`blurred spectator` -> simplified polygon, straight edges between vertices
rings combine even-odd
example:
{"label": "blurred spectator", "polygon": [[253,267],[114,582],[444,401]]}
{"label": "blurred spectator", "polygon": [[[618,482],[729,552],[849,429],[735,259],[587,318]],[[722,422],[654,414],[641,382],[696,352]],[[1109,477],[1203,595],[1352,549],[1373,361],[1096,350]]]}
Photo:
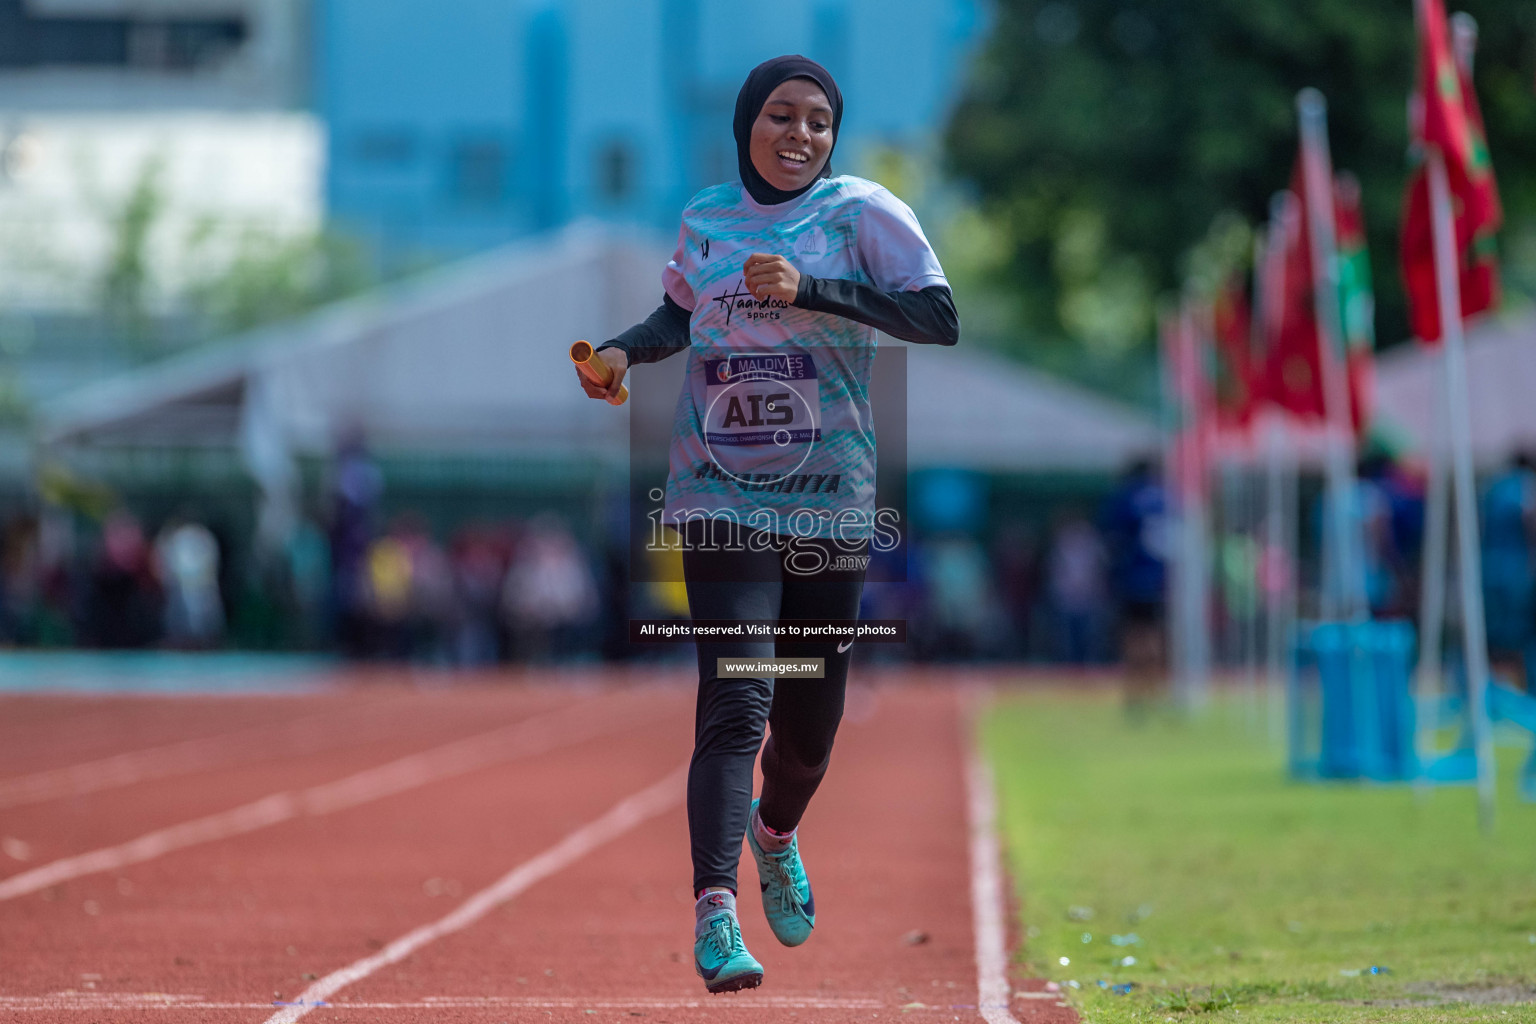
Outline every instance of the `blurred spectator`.
{"label": "blurred spectator", "polygon": [[898,543],[887,550],[872,548],[866,583],[862,591],[859,617],[861,621],[876,619],[900,620],[907,623],[908,636],[906,644],[871,643],[859,657],[862,664],[902,662],[911,656],[924,654],[921,617],[924,600],[917,567],[909,556],[909,549],[904,532]]}
{"label": "blurred spectator", "polygon": [[1058,658],[1071,664],[1085,664],[1098,659],[1100,648],[1098,634],[1108,601],[1105,579],[1108,557],[1105,547],[1094,528],[1082,516],[1070,516],[1057,530],[1049,557],[1048,576],[1052,607],[1058,622]]}
{"label": "blurred spectator", "polygon": [[1106,502],[1101,520],[1109,550],[1112,583],[1120,624],[1121,654],[1126,666],[1126,696],[1128,709],[1135,715],[1144,711],[1148,702],[1162,693],[1166,685],[1166,653],[1165,616],[1167,589],[1167,559],[1171,543],[1167,495],[1156,465],[1148,459],[1131,465]]}
{"label": "blurred spectator", "polygon": [[444,663],[450,659],[450,638],[456,602],[452,569],[446,554],[419,515],[408,513],[399,517],[391,532],[409,559],[409,587],[405,626],[405,654],[413,659],[435,663]]}
{"label": "blurred spectator", "polygon": [[1029,658],[1033,652],[1033,627],[1035,606],[1038,600],[1040,584],[1040,557],[1035,535],[1025,523],[1017,521],[1006,524],[999,529],[993,545],[992,557],[999,597],[1011,631],[1004,653],[1012,657]]}
{"label": "blurred spectator", "polygon": [[[1357,541],[1361,546],[1363,582],[1369,611],[1376,617],[1412,617],[1416,616],[1417,562],[1421,540],[1421,500],[1414,485],[1390,455],[1377,451],[1364,456],[1356,466],[1356,477],[1348,508],[1351,526],[1358,530]],[[1319,576],[1322,593],[1338,596],[1345,594],[1340,560],[1331,553],[1337,550],[1335,518],[1329,512],[1329,495],[1325,486],[1313,503],[1311,515],[1321,539]]]}
{"label": "blurred spectator", "polygon": [[73,522],[68,516],[45,508],[38,518],[37,545],[38,567],[38,584],[41,601],[38,611],[38,630],[36,642],[42,645],[63,645],[81,642],[79,626],[84,620],[86,578],[77,556],[77,537]]}
{"label": "blurred spectator", "polygon": [[1484,598],[1489,650],[1498,667],[1520,681],[1525,675],[1525,664],[1536,628],[1533,591],[1536,587],[1534,553],[1536,549],[1536,459],[1523,452],[1489,484],[1483,499],[1482,553]]}
{"label": "blurred spectator", "polygon": [[1396,525],[1399,485],[1393,460],[1384,453],[1374,453],[1361,460],[1357,470],[1358,483],[1357,514],[1360,518],[1363,540],[1367,599],[1373,616],[1382,617],[1411,614],[1406,596],[1412,591],[1412,554],[1399,547],[1400,532]]}
{"label": "blurred spectator", "polygon": [[[1287,607],[1297,583],[1297,569],[1284,541],[1277,545],[1268,544],[1270,523],[1267,515],[1258,528],[1259,535],[1267,540],[1257,544],[1257,582],[1262,598],[1262,606],[1266,609],[1277,606],[1283,608]],[[1268,627],[1266,618],[1265,650],[1273,640],[1268,635]]]}
{"label": "blurred spectator", "polygon": [[502,590],[502,607],[507,619],[516,660],[538,662],[566,659],[577,652],[582,630],[590,625],[598,609],[598,595],[593,575],[574,538],[562,523],[552,517],[542,517],[534,522],[518,544]]}
{"label": "blurred spectator", "polygon": [[387,535],[370,544],[366,555],[364,583],[364,599],[361,606],[360,638],[362,655],[373,657],[380,656],[403,659],[410,653],[410,638],[408,618],[411,609],[412,583],[412,563],[409,549],[397,536]]}
{"label": "blurred spectator", "polygon": [[650,617],[686,622],[690,614],[686,586],[683,579],[681,546],[664,546],[647,551],[647,556],[651,562],[650,575],[652,582],[647,585],[644,596]]}
{"label": "blurred spectator", "polygon": [[454,663],[467,667],[484,666],[495,662],[499,655],[497,612],[501,586],[506,573],[507,563],[505,550],[487,530],[471,527],[460,531],[451,544],[451,568],[456,614],[451,639]]}
{"label": "blurred spectator", "polygon": [[986,556],[980,545],[970,537],[953,534],[919,545],[916,558],[927,601],[924,609],[932,633],[926,654],[941,660],[963,660],[994,651],[999,647],[1000,615],[992,595]]}
{"label": "blurred spectator", "polygon": [[1226,655],[1230,664],[1240,665],[1255,654],[1248,649],[1249,637],[1256,636],[1261,605],[1260,576],[1261,545],[1249,532],[1239,529],[1227,533],[1218,543],[1221,605],[1224,617]]}
{"label": "blurred spectator", "polygon": [[636,652],[629,639],[629,623],[634,614],[630,584],[629,547],[629,502],[615,494],[607,501],[600,544],[599,581],[601,604],[599,615],[602,631],[600,643],[601,656],[604,661],[615,662],[629,660]]}
{"label": "blurred spectator", "polygon": [[117,511],[108,518],[103,529],[100,549],[91,573],[86,609],[86,636],[93,646],[108,648],[129,648],[150,646],[160,637],[160,596],[148,544],[137,520],[127,511]]}
{"label": "blurred spectator", "polygon": [[293,636],[301,648],[311,650],[323,646],[330,637],[327,600],[331,585],[331,555],[328,539],[314,521],[306,517],[301,518],[287,539],[284,553],[288,592],[294,623]]}
{"label": "blurred spectator", "polygon": [[383,493],[382,475],[369,457],[360,438],[354,436],[344,440],[340,448],[333,482],[330,532],[331,572],[337,637],[344,654],[359,657],[371,649],[368,564],[373,538],[375,511]]}
{"label": "blurred spectator", "polygon": [[219,548],[213,534],[204,526],[194,521],[173,519],[162,530],[155,544],[156,567],[164,592],[164,636],[172,646],[190,648],[209,648],[217,645],[222,637],[225,624],[224,606],[219,589]]}
{"label": "blurred spectator", "polygon": [[41,588],[42,572],[37,519],[24,515],[11,518],[0,533],[0,644],[25,644],[35,642],[38,632],[38,619],[41,609]]}

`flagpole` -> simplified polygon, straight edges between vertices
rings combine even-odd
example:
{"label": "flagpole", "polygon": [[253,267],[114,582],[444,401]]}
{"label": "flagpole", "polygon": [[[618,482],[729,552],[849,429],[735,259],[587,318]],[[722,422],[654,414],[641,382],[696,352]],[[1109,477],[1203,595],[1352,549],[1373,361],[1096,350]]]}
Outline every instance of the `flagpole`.
{"label": "flagpole", "polygon": [[1463,67],[1470,79],[1478,36],[1478,28],[1476,20],[1471,14],[1464,12],[1457,12],[1448,19],[1451,29],[1451,37],[1452,51],[1457,63]]}
{"label": "flagpole", "polygon": [[1248,439],[1248,456],[1242,468],[1244,521],[1243,548],[1247,558],[1246,598],[1244,624],[1244,680],[1248,698],[1250,728],[1256,731],[1262,727],[1264,696],[1261,692],[1259,634],[1262,611],[1260,581],[1260,548],[1258,534],[1258,521],[1262,506],[1257,454],[1254,448],[1253,426],[1250,420]]}
{"label": "flagpole", "polygon": [[[1188,612],[1190,672],[1187,706],[1191,708],[1203,706],[1209,694],[1211,667],[1210,609],[1211,605],[1211,566],[1209,557],[1210,517],[1206,498],[1210,482],[1206,474],[1205,451],[1208,409],[1202,395],[1197,395],[1194,421],[1186,442],[1190,471],[1187,483],[1190,488],[1186,543],[1191,562]],[[1200,324],[1193,309],[1185,313],[1184,354],[1194,386],[1200,387]]]}
{"label": "flagpole", "polygon": [[1266,477],[1267,505],[1265,558],[1268,680],[1268,707],[1271,739],[1278,742],[1283,738],[1283,726],[1286,656],[1288,639],[1285,614],[1290,586],[1290,559],[1285,547],[1283,453],[1285,429],[1281,418],[1277,414],[1265,424],[1267,470]]}
{"label": "flagpole", "polygon": [[[1271,742],[1278,746],[1284,742],[1287,653],[1290,637],[1286,618],[1293,586],[1290,554],[1286,546],[1286,485],[1284,475],[1285,450],[1288,446],[1286,417],[1278,403],[1269,403],[1262,420],[1266,463],[1266,517],[1265,570],[1266,648],[1269,730]],[[1270,203],[1270,227],[1256,240],[1255,313],[1253,320],[1256,351],[1267,361],[1271,356],[1270,346],[1278,343],[1278,313],[1283,308],[1287,211],[1294,198],[1285,190],[1274,194]]]}
{"label": "flagpole", "polygon": [[1267,688],[1268,672],[1261,682],[1261,660],[1268,661],[1261,651],[1261,626],[1267,609],[1263,569],[1264,549],[1260,542],[1260,523],[1266,506],[1261,475],[1260,443],[1261,431],[1253,388],[1253,368],[1257,365],[1263,348],[1262,295],[1266,238],[1262,228],[1255,232],[1253,244],[1247,368],[1249,377],[1243,384],[1248,417],[1245,438],[1246,469],[1244,494],[1247,520],[1247,550],[1251,559],[1249,584],[1251,603],[1246,620],[1247,655],[1245,665],[1252,726],[1262,727],[1261,719],[1268,717],[1267,709],[1271,696]]}
{"label": "flagpole", "polygon": [[[1428,469],[1425,531],[1422,550],[1419,653],[1416,677],[1416,703],[1419,716],[1427,715],[1442,687],[1442,657],[1446,582],[1448,577],[1447,544],[1449,489],[1443,433],[1446,428],[1448,395],[1445,386],[1434,386],[1430,430],[1427,436]],[[1426,729],[1422,720],[1416,730],[1416,751],[1420,766],[1417,787],[1422,797],[1428,790],[1427,768],[1435,752],[1432,728]],[[1444,352],[1431,356],[1432,381],[1446,379]]]}
{"label": "flagpole", "polygon": [[1184,534],[1183,453],[1184,420],[1181,397],[1178,340],[1178,312],[1173,309],[1163,309],[1159,317],[1164,434],[1163,439],[1163,477],[1165,493],[1173,499],[1170,503],[1176,527],[1175,557],[1169,563],[1169,614],[1166,626],[1169,651],[1169,666],[1177,695],[1183,693],[1188,671],[1183,599],[1184,577],[1187,570],[1182,547]]}
{"label": "flagpole", "polygon": [[1440,325],[1445,351],[1445,383],[1450,439],[1462,607],[1462,628],[1470,716],[1474,743],[1480,823],[1485,832],[1493,829],[1495,808],[1495,783],[1491,731],[1486,697],[1489,669],[1471,444],[1469,398],[1453,219],[1444,156],[1438,147],[1430,147],[1427,156]]}
{"label": "flagpole", "polygon": [[[1181,640],[1183,667],[1178,697],[1186,711],[1204,704],[1209,688],[1210,658],[1209,614],[1210,604],[1210,582],[1207,556],[1208,520],[1205,499],[1205,480],[1201,448],[1205,442],[1205,412],[1200,394],[1184,395],[1191,408],[1188,425],[1181,432],[1180,513],[1181,539],[1179,590],[1183,636]],[[1198,339],[1194,312],[1187,300],[1177,313],[1175,339],[1177,371],[1187,388],[1199,388]]]}
{"label": "flagpole", "polygon": [[1318,90],[1309,88],[1300,91],[1296,99],[1301,129],[1303,180],[1314,281],[1314,309],[1320,348],[1319,359],[1328,432],[1327,455],[1329,501],[1334,538],[1334,569],[1339,573],[1336,595],[1331,587],[1324,587],[1324,603],[1341,619],[1355,619],[1368,615],[1360,546],[1356,541],[1351,505],[1355,482],[1350,440],[1352,433],[1349,391],[1343,352],[1343,332],[1339,302],[1339,273],[1335,235],[1335,207],[1326,123],[1326,101]]}
{"label": "flagpole", "polygon": [[1285,592],[1283,635],[1289,640],[1294,637],[1300,619],[1302,576],[1301,572],[1302,544],[1301,538],[1303,509],[1301,487],[1301,467],[1297,434],[1288,422],[1281,434],[1284,443],[1282,466],[1284,476],[1282,524],[1285,528],[1284,552],[1288,586]]}

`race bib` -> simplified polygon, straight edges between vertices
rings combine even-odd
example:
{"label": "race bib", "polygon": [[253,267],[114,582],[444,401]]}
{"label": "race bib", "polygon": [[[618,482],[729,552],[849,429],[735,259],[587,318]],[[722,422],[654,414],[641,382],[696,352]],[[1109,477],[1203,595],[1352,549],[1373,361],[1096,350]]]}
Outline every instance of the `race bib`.
{"label": "race bib", "polygon": [[726,358],[705,361],[706,385],[706,440],[710,445],[783,447],[820,440],[820,400],[818,374],[811,356],[804,354],[734,354]]}
{"label": "race bib", "polygon": [[743,353],[703,361],[706,380],[705,443],[719,467],[733,474],[757,474],[788,469],[801,464],[821,437],[820,391],[817,369],[811,356],[804,353]]}

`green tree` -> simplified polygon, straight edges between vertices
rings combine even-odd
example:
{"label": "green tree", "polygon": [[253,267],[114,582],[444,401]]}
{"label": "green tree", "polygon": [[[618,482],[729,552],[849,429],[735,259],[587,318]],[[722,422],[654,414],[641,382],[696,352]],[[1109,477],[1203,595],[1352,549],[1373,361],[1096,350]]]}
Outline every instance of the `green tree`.
{"label": "green tree", "polygon": [[99,283],[100,305],[105,316],[122,327],[129,337],[138,338],[147,328],[149,293],[153,284],[148,249],[151,235],[166,208],[166,198],[162,182],[165,163],[156,156],[145,161],[127,194],[109,216],[112,245]]}
{"label": "green tree", "polygon": [[[1007,258],[994,262],[988,285],[1015,295],[1016,332],[1033,357],[1091,356],[1107,366],[1146,355],[1158,296],[1173,291],[1230,232],[1233,215],[1255,225],[1266,219],[1270,196],[1288,183],[1296,152],[1295,93],[1312,85],[1328,96],[1333,162],[1361,178],[1373,262],[1378,266],[1378,337],[1397,341],[1408,332],[1397,262],[1397,234],[1407,167],[1406,103],[1414,78],[1415,42],[1412,0],[997,0],[995,30],[981,55],[947,135],[948,170],[973,184],[982,213],[1006,237]],[[1536,5],[1526,0],[1450,0],[1450,10],[1466,9],[1482,27],[1475,75],[1506,210],[1506,284],[1516,292],[1536,286],[1536,216]]]}
{"label": "green tree", "polygon": [[[325,231],[285,237],[262,229],[249,229],[239,235],[231,261],[194,283],[188,290],[189,303],[205,318],[214,334],[235,333],[304,313],[330,302],[361,292],[379,281],[361,244],[341,235]],[[195,253],[205,239],[195,239],[191,247]]]}

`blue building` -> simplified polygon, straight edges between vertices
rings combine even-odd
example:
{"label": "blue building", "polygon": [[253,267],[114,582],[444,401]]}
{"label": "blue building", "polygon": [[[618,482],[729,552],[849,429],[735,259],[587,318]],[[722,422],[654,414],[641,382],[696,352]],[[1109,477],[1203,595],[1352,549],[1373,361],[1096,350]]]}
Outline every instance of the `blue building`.
{"label": "blue building", "polygon": [[315,107],[329,129],[326,200],[334,222],[373,241],[390,258],[472,251],[588,216],[674,230],[681,207],[698,188],[736,175],[731,119],[736,91],[749,68],[772,55],[799,51],[822,62],[839,78],[847,110],[833,166],[857,173],[874,150],[887,146],[919,155],[933,145],[963,81],[966,58],[983,30],[983,0],[776,0],[772,5],[713,0],[315,0]]}

